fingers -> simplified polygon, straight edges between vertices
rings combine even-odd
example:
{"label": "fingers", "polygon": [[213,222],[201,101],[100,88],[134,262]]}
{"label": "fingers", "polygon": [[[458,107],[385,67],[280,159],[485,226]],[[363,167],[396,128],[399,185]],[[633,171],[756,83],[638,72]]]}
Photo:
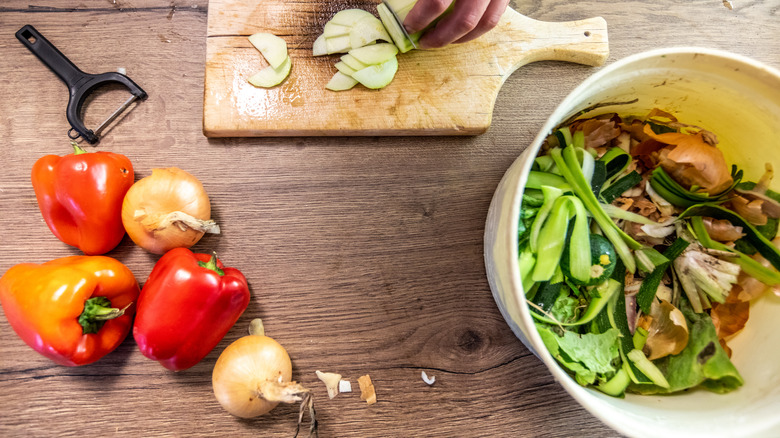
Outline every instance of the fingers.
{"label": "fingers", "polygon": [[409,12],[404,20],[404,26],[409,34],[414,33],[423,29],[429,25],[447,9],[453,0],[419,0]]}
{"label": "fingers", "polygon": [[481,20],[491,1],[489,0],[457,0],[452,11],[445,16],[438,22],[434,28],[426,32],[420,40],[420,44],[422,48],[436,48],[445,46],[458,40],[465,36],[475,29],[479,25]]}
{"label": "fingers", "polygon": [[487,8],[478,25],[469,33],[454,42],[457,43],[464,43],[477,38],[494,28],[498,24],[508,5],[509,0],[493,0]]}
{"label": "fingers", "polygon": [[[484,34],[496,26],[508,6],[509,0],[457,0],[449,13],[438,22],[435,27],[427,31],[420,41],[421,48],[436,48],[445,46],[452,43],[461,43],[473,40]],[[446,10],[452,4],[453,0],[419,0],[405,18],[404,25],[408,33],[414,33],[427,27]]]}

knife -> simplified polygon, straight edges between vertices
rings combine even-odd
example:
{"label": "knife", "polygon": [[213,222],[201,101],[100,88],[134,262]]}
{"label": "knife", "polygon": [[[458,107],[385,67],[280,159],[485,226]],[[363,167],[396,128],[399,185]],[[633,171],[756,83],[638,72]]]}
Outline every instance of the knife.
{"label": "knife", "polygon": [[411,44],[414,49],[418,49],[416,44],[410,36],[404,26],[402,21],[394,9],[387,0],[383,0],[382,2],[392,14],[396,22],[401,29],[405,37]]}

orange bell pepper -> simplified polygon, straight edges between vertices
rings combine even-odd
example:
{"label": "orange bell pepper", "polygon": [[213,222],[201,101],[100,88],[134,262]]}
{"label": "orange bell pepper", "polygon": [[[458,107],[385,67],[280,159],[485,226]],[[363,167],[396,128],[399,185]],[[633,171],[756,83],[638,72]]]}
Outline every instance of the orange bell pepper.
{"label": "orange bell pepper", "polygon": [[73,142],[75,152],[66,156],[47,155],[37,160],[32,169],[31,180],[43,218],[54,235],[66,244],[77,247],[87,255],[97,255],[106,253],[116,247],[125,235],[125,231],[121,218],[121,209],[124,196],[134,182],[134,172],[130,160],[124,155],[105,151],[86,152]]}
{"label": "orange bell pepper", "polygon": [[131,328],[134,308],[129,306],[137,300],[140,291],[137,281],[130,270],[120,262],[112,258],[103,256],[71,256],[54,260],[40,265],[29,263],[14,265],[0,279],[0,303],[11,326],[24,342],[38,352],[59,364],[69,366],[85,365],[96,361],[113,350],[125,339]]}

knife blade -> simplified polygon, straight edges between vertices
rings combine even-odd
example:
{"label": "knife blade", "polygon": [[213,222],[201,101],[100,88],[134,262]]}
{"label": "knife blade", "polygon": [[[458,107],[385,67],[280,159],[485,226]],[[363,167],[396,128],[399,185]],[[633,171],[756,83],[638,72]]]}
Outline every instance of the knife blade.
{"label": "knife blade", "polygon": [[410,36],[404,26],[402,21],[394,9],[387,0],[383,0],[382,2],[392,14],[395,20],[400,27],[405,37],[411,44],[414,49],[418,49],[416,44]]}

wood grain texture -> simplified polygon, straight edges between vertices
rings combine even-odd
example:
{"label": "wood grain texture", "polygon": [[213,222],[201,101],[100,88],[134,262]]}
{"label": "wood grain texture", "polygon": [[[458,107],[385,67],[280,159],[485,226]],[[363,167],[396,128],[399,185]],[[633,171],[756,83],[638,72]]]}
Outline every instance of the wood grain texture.
{"label": "wood grain texture", "polygon": [[[491,128],[483,135],[471,137],[352,137],[207,139],[201,134],[208,6],[206,1],[113,0],[72,2],[6,0],[0,6],[0,135],[5,142],[0,151],[0,273],[20,262],[42,262],[79,252],[54,239],[40,216],[29,179],[31,165],[43,154],[67,152],[66,87],[12,36],[23,24],[31,23],[86,72],[103,72],[121,67],[151,95],[109,132],[97,149],[124,153],[132,159],[138,178],[149,175],[153,167],[178,166],[202,179],[224,234],[207,237],[193,249],[203,252],[216,250],[226,263],[244,271],[254,294],[248,310],[219,346],[196,367],[176,375],[143,357],[130,337],[114,352],[89,367],[57,367],[21,342],[0,316],[0,436],[292,436],[297,410],[280,406],[271,416],[241,421],[221,411],[211,391],[211,370],[220,351],[241,335],[250,319],[262,316],[270,333],[290,350],[295,379],[313,388],[321,421],[321,437],[450,437],[616,437],[565,393],[536,358],[510,333],[491,297],[483,264],[482,233],[491,196],[504,171],[532,140],[558,102],[597,68],[558,62],[535,62],[515,71],[506,81],[496,100]],[[780,68],[780,4],[775,0],[736,2],[730,12],[719,0],[599,1],[531,0],[513,5],[522,15],[554,23],[601,15],[610,23],[610,63],[633,53],[663,46],[692,45],[730,50]],[[314,370],[341,372],[356,386],[356,377],[369,372],[378,391],[378,403],[368,407],[354,392],[329,400]],[[110,255],[123,261],[143,283],[157,259],[125,239]],[[95,121],[115,108],[117,103],[95,99]],[[422,369],[437,378],[431,388],[419,378]]]}
{"label": "wood grain texture", "polygon": [[[376,1],[331,2],[268,0],[211,0],[209,7],[204,100],[204,134],[209,137],[388,135],[470,135],[483,133],[490,126],[495,100],[504,81],[519,67],[533,61],[558,60],[601,66],[608,55],[607,26],[603,19],[597,18],[560,23],[539,21],[524,16],[509,8],[496,28],[483,37],[466,44],[452,45],[442,50],[426,51],[415,50],[398,56],[399,70],[391,84],[381,90],[371,90],[361,86],[342,92],[334,92],[324,88],[335,71],[334,66],[341,54],[313,57],[311,53],[313,42],[336,11],[347,8],[359,8],[375,13]],[[246,80],[268,64],[246,38],[259,32],[271,33],[286,39],[293,67],[290,75],[281,85],[267,89],[253,87]]]}

